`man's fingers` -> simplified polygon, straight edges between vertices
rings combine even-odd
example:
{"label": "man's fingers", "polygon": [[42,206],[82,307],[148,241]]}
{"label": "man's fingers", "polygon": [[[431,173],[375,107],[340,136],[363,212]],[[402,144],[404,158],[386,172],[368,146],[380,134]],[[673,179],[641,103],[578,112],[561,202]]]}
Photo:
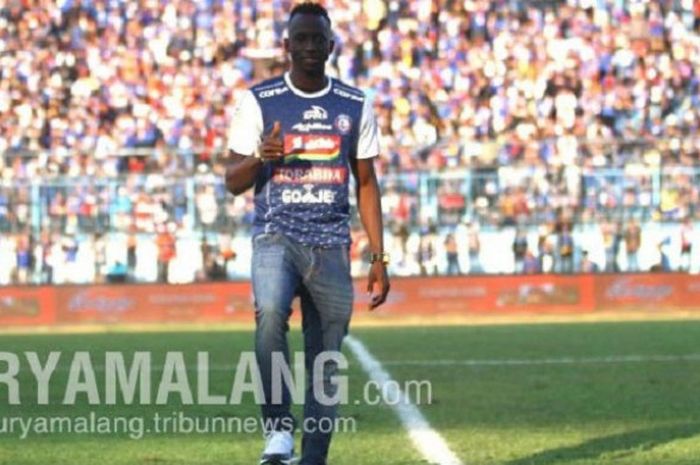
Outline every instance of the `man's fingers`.
{"label": "man's fingers", "polygon": [[284,145],[281,142],[277,141],[268,141],[263,145],[263,149],[267,152],[274,153],[282,153],[284,149]]}
{"label": "man's fingers", "polygon": [[284,155],[284,146],[281,141],[267,140],[263,144],[261,148],[261,155],[265,158],[273,158],[280,157]]}
{"label": "man's fingers", "polygon": [[370,310],[372,310],[376,308],[384,303],[386,299],[386,295],[382,293],[383,294],[377,294],[372,297],[370,306]]}
{"label": "man's fingers", "polygon": [[281,125],[279,121],[275,121],[271,132],[270,134],[270,138],[275,139],[279,139],[281,134]]}
{"label": "man's fingers", "polygon": [[281,135],[281,125],[279,121],[274,121],[272,131],[264,138],[261,149],[261,154],[263,158],[272,159],[284,156],[284,144]]}
{"label": "man's fingers", "polygon": [[390,288],[388,284],[389,283],[384,283],[382,287],[382,289],[381,293],[373,297],[372,308],[374,308],[381,305],[386,301]]}
{"label": "man's fingers", "polygon": [[368,310],[373,310],[375,307],[375,300],[377,296],[374,293],[374,287],[376,280],[376,278],[373,273],[370,272],[368,279],[367,286],[367,292],[370,298],[368,305]]}

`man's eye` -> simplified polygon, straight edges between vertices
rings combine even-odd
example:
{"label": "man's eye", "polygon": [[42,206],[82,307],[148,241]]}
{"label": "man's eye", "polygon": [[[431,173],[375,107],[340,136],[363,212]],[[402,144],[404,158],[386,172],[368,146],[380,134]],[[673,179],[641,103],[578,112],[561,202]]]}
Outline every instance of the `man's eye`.
{"label": "man's eye", "polygon": [[326,39],[324,35],[320,34],[316,35],[312,35],[310,36],[304,35],[296,35],[294,38],[295,41],[299,43],[304,43],[310,40],[312,42],[315,44],[322,44],[326,42]]}

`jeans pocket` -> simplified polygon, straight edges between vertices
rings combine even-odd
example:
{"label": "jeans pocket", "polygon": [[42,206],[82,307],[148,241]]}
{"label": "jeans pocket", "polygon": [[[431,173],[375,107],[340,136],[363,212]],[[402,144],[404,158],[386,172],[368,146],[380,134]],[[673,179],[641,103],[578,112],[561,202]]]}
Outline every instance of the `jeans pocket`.
{"label": "jeans pocket", "polygon": [[262,244],[269,243],[274,238],[275,234],[273,233],[262,233],[255,236],[254,236],[252,241],[254,247],[258,246]]}
{"label": "jeans pocket", "polygon": [[342,262],[346,269],[349,271],[351,267],[350,258],[350,253],[349,246],[342,246],[341,248],[341,252]]}
{"label": "jeans pocket", "polygon": [[253,265],[257,268],[281,267],[284,261],[285,253],[285,247],[276,234],[262,234],[255,237],[253,241]]}

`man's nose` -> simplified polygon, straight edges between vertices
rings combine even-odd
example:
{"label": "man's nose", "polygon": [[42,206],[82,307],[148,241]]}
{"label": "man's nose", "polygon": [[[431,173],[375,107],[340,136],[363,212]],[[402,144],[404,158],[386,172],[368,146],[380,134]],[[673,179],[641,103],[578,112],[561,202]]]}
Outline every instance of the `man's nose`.
{"label": "man's nose", "polygon": [[308,38],[302,43],[303,50],[308,51],[314,51],[318,49],[318,45],[316,43],[313,38]]}

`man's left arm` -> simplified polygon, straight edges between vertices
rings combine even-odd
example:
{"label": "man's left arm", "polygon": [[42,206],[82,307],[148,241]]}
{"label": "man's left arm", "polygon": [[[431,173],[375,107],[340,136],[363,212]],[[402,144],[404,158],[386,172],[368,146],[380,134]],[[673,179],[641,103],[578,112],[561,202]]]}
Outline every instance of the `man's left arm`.
{"label": "man's left arm", "polygon": [[[353,173],[356,180],[356,190],[357,202],[360,218],[368,237],[371,254],[384,255],[382,210],[381,206],[381,196],[374,168],[374,158],[366,158],[364,159],[354,159],[351,164]],[[370,310],[372,310],[385,302],[390,288],[386,265],[382,259],[376,259],[371,264],[368,279],[367,291],[371,294]]]}

